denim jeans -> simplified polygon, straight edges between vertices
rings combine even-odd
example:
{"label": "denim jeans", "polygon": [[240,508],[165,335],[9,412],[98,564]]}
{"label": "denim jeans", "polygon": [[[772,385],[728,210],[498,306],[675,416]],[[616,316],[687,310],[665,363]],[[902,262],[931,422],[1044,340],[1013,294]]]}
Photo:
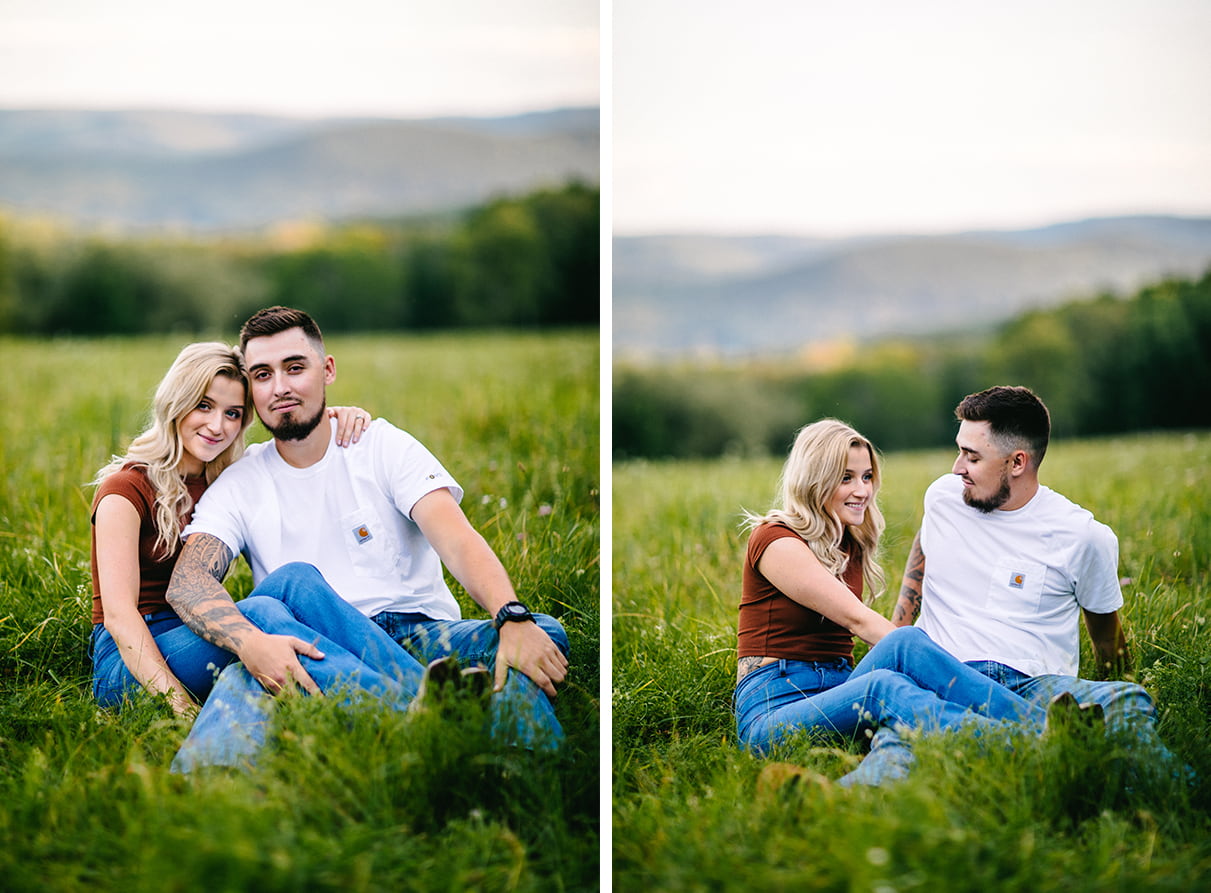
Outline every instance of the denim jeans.
{"label": "denim jeans", "polygon": [[[464,665],[479,665],[494,671],[498,634],[491,620],[433,620],[423,615],[382,612],[371,618],[393,639],[425,663],[454,653]],[[529,677],[510,668],[503,690],[492,698],[492,735],[516,746],[541,749],[555,749],[564,736],[548,696]],[[534,620],[551,638],[566,657],[569,650],[566,632],[555,618],[542,614],[534,614]]]}
{"label": "denim jeans", "polygon": [[[220,671],[235,659],[235,655],[199,637],[187,627],[173,611],[169,610],[143,615],[156,644],[173,674],[197,700],[206,700]],[[95,699],[102,707],[120,707],[125,700],[142,690],[142,685],[130,672],[120,654],[117,644],[103,624],[95,624],[91,634],[89,651],[93,667],[92,688]]]}
{"label": "denim jeans", "polygon": [[[266,632],[292,635],[316,643],[325,656],[322,661],[300,656],[300,662],[324,692],[343,687],[359,695],[367,694],[387,702],[394,709],[405,710],[417,693],[424,666],[432,659],[456,652],[464,664],[493,665],[497,635],[490,620],[435,621],[421,615],[404,615],[385,612],[370,620],[335,593],[312,565],[292,562],[266,577],[249,597],[238,603],[247,616]],[[172,764],[173,772],[187,772],[203,766],[249,766],[264,743],[274,700],[240,663],[236,663],[224,670]],[[510,670],[504,691],[492,697],[493,734],[520,746],[555,748],[563,734],[547,696],[525,676]],[[567,637],[559,622],[545,615],[534,616],[566,655]]]}
{"label": "denim jeans", "polygon": [[1065,675],[1042,675],[1031,677],[1003,664],[992,661],[972,661],[968,665],[1012,690],[1033,703],[1046,706],[1057,695],[1068,691],[1080,702],[1097,703],[1103,707],[1107,731],[1131,735],[1147,750],[1163,760],[1177,762],[1175,758],[1164,745],[1156,731],[1154,702],[1142,686],[1126,681],[1093,681]]}
{"label": "denim jeans", "polygon": [[[405,710],[415,696],[424,670],[420,663],[355,608],[338,596],[312,565],[291,562],[265,578],[249,597],[237,603],[246,616],[266,633],[291,635],[315,644],[325,656],[319,660],[300,655],[299,661],[323,692],[343,690],[357,696],[371,696],[398,710]],[[274,701],[240,662],[225,668],[172,764],[173,772],[187,772],[202,766],[251,764],[264,742]]]}
{"label": "denim jeans", "polygon": [[[970,661],[965,665],[1030,702],[1037,711],[1044,711],[1054,697],[1068,691],[1080,702],[1095,702],[1103,707],[1107,730],[1128,733],[1142,744],[1142,753],[1149,754],[1159,767],[1185,778],[1194,776],[1162,743],[1155,729],[1155,709],[1151,698],[1140,685],[1123,681],[1096,682],[1063,675],[1043,675],[1031,677],[1001,663],[992,661]],[[902,776],[906,743],[894,730],[885,730],[876,736],[870,753],[859,767],[841,780],[841,784],[875,784]]]}
{"label": "denim jeans", "polygon": [[953,729],[965,724],[980,728],[1017,722],[1033,734],[1042,730],[1046,712],[953,658],[917,628],[897,628],[877,643],[853,671],[845,660],[824,663],[780,660],[750,673],[736,686],[735,701],[738,735],[743,744],[761,754],[802,730],[813,730],[850,739],[886,727],[929,731]]}

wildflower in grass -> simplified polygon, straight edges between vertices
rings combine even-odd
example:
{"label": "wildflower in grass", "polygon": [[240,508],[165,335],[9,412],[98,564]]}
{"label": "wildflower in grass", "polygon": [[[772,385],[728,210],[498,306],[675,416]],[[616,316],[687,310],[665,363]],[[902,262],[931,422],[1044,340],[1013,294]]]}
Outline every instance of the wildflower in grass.
{"label": "wildflower in grass", "polygon": [[539,507],[537,512],[539,517],[545,517],[551,515],[553,511],[552,507],[548,504],[544,504]]}

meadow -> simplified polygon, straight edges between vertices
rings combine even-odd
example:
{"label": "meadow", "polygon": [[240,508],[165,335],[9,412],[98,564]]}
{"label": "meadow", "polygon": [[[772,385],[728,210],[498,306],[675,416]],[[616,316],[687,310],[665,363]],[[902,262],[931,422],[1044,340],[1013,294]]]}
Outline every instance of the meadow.
{"label": "meadow", "polygon": [[[1125,605],[1122,613],[1134,653],[1133,676],[1156,700],[1161,738],[1199,777],[1188,787],[1121,738],[1058,735],[991,746],[963,734],[922,738],[914,772],[903,782],[877,789],[805,784],[778,787],[760,783],[762,767],[780,760],[836,780],[862,756],[856,745],[801,738],[762,761],[741,751],[736,742],[730,700],[735,678],[736,615],[745,538],[739,528],[742,508],[763,512],[773,500],[781,459],[615,463],[612,479],[613,599],[613,877],[618,890],[1027,891],[1207,890],[1211,877],[1211,432],[1053,442],[1042,469],[1042,481],[1089,509],[1118,533]],[[886,455],[880,503],[888,522],[881,559],[888,587],[873,606],[890,617],[927,483],[949,470],[953,452],[934,450]],[[1092,674],[1088,637],[1082,632],[1082,670]]]}
{"label": "meadow", "polygon": [[[0,340],[0,620],[0,887],[7,890],[467,890],[596,890],[599,872],[599,343],[596,331],[543,334],[331,337],[327,346],[337,359],[337,381],[329,388],[329,403],[359,405],[413,433],[437,455],[465,488],[464,509],[507,566],[521,598],[533,608],[558,616],[570,635],[572,670],[556,702],[567,740],[555,755],[540,756],[494,743],[482,733],[483,715],[402,717],[373,707],[350,708],[330,699],[284,698],[276,711],[273,742],[254,771],[171,775],[169,762],[189,728],[161,702],[145,696],[120,713],[98,709],[89,694],[89,479],[145,425],[153,389],[186,339],[166,336],[102,340]],[[249,591],[251,577],[242,561],[226,583],[239,596]],[[456,587],[466,617],[483,613]],[[249,439],[266,439],[256,423]]]}

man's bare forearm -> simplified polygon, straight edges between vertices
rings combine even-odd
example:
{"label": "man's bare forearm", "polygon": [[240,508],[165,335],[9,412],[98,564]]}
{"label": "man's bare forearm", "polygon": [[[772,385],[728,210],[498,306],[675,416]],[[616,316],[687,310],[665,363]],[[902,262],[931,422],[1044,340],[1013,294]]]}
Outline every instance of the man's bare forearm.
{"label": "man's bare forearm", "polygon": [[191,630],[213,644],[238,654],[250,631],[255,629],[238,609],[222,582],[234,556],[221,540],[208,534],[192,534],[186,542],[178,558],[166,596],[167,601]]}
{"label": "man's bare forearm", "polygon": [[925,564],[925,558],[920,545],[920,532],[914,538],[906,566],[897,603],[893,613],[892,623],[899,627],[913,624],[919,615],[922,601],[922,592]]}
{"label": "man's bare forearm", "polygon": [[1117,611],[1106,614],[1098,614],[1085,610],[1083,614],[1090,637],[1096,663],[1095,679],[1113,679],[1122,678],[1131,672],[1131,660],[1128,642]]}

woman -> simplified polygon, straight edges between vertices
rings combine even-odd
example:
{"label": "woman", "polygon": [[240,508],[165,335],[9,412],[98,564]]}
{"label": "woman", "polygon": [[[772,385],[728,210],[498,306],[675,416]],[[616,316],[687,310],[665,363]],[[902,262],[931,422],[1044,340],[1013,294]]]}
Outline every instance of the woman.
{"label": "woman", "polygon": [[[762,516],[748,515],[751,532],[744,569],[738,629],[738,665],[735,709],[740,741],[762,754],[796,732],[810,730],[851,738],[883,728],[952,729],[966,722],[986,726],[996,721],[1022,722],[1035,733],[1043,727],[1044,712],[957,660],[915,628],[899,628],[862,602],[864,582],[879,590],[884,578],[875,557],[884,522],[875,500],[880,484],[879,459],[872,445],[852,428],[831,418],[803,427],[782,470],[780,506]],[[856,669],[853,664],[853,638],[855,634],[873,646]]]}
{"label": "woman", "polygon": [[[91,641],[94,695],[102,706],[117,706],[139,688],[165,696],[177,715],[190,715],[208,694],[218,673],[236,656],[200,638],[184,625],[164,599],[179,548],[179,538],[207,484],[244,452],[243,434],[253,415],[246,376],[239,352],[220,343],[200,343],[184,347],[155,392],[152,425],[132,442],[126,454],[98,471],[92,518],[93,631]],[[278,600],[255,595],[240,602],[241,611],[266,632],[293,636],[318,649],[319,658],[304,663],[321,689],[339,680],[409,700],[419,681],[421,666],[398,647],[386,648],[381,630],[341,600],[309,565],[284,567],[278,588],[304,589],[318,616],[342,617],[336,642],[301,622]],[[329,417],[337,417],[336,443],[343,445],[356,441],[370,420],[360,408],[329,409]],[[373,653],[373,666],[361,657]]]}

